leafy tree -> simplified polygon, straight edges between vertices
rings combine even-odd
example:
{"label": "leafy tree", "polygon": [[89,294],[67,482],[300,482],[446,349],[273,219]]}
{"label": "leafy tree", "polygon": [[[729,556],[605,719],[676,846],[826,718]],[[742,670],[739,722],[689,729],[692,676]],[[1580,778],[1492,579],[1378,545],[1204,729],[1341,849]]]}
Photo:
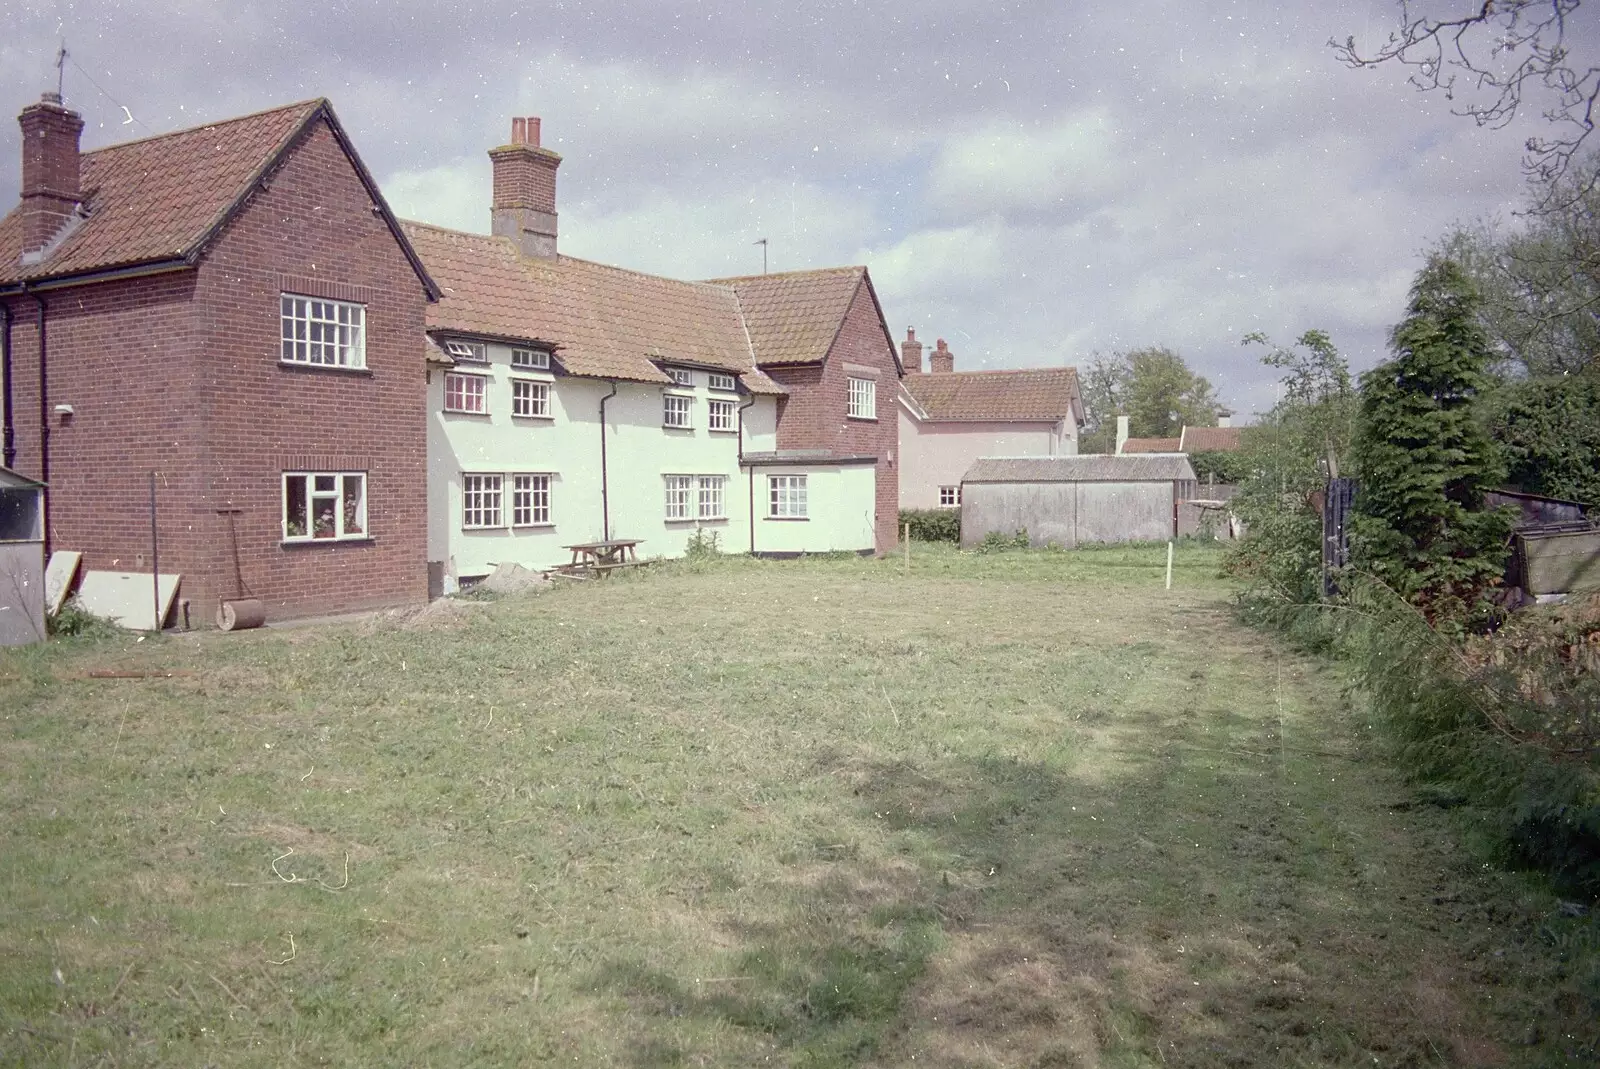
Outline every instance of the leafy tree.
{"label": "leafy tree", "polygon": [[1328,455],[1334,455],[1343,475],[1350,475],[1349,450],[1355,419],[1355,396],[1346,362],[1325,331],[1308,329],[1291,348],[1275,345],[1262,333],[1247,335],[1243,344],[1267,346],[1262,362],[1283,372],[1284,393],[1280,401],[1254,426],[1243,430],[1241,451],[1234,455],[1233,466],[1242,469],[1238,493],[1230,505],[1245,523],[1247,535],[1234,549],[1230,564],[1256,591],[1277,599],[1303,603],[1321,599],[1321,519],[1316,507],[1317,495],[1326,488]]}
{"label": "leafy tree", "polygon": [[1473,409],[1488,382],[1489,343],[1478,319],[1477,295],[1458,263],[1433,257],[1413,282],[1407,318],[1392,331],[1391,344],[1395,357],[1362,375],[1358,425],[1353,452],[1362,480],[1357,494],[1353,559],[1422,609],[1432,622],[1454,624],[1487,611],[1487,590],[1503,572],[1510,521],[1503,512],[1483,510],[1482,494],[1505,475],[1498,456]]}
{"label": "leafy tree", "polygon": [[1439,243],[1438,253],[1459,262],[1481,296],[1480,315],[1505,371],[1519,376],[1561,375],[1585,371],[1600,373],[1600,155],[1590,155],[1561,182],[1563,193],[1555,203],[1540,212],[1536,199],[1526,203],[1520,224],[1513,229],[1487,222],[1457,227]]}
{"label": "leafy tree", "polygon": [[1184,426],[1215,426],[1219,407],[1212,385],[1203,377],[1194,373],[1177,353],[1164,347],[1149,347],[1093,356],[1085,371],[1083,386],[1088,426],[1080,441],[1081,452],[1110,452],[1114,450],[1117,416],[1129,416],[1131,434],[1138,437],[1176,437]]}
{"label": "leafy tree", "polygon": [[1114,451],[1116,434],[1116,416],[1125,413],[1123,396],[1126,384],[1127,369],[1121,354],[1106,354],[1095,352],[1087,364],[1081,381],[1086,418],[1086,425],[1079,443],[1080,451],[1087,453],[1108,453]]}
{"label": "leafy tree", "polygon": [[1506,464],[1508,481],[1526,492],[1571,499],[1600,507],[1600,375],[1591,374],[1505,383],[1485,398],[1485,425]]}

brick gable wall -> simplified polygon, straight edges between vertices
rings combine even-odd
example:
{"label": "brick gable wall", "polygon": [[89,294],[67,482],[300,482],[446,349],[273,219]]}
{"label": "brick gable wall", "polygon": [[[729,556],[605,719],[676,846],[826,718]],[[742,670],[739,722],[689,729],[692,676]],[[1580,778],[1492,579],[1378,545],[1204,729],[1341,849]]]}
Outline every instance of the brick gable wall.
{"label": "brick gable wall", "polygon": [[[876,455],[876,550],[880,555],[892,551],[897,542],[899,457],[897,409],[898,375],[892,350],[886,340],[870,291],[862,284],[854,296],[839,333],[821,367],[767,369],[770,376],[791,390],[778,411],[777,441],[778,449],[826,449],[837,454]],[[852,375],[845,363],[877,369],[876,421],[848,418],[848,380]]]}
{"label": "brick gable wall", "polygon": [[[51,441],[52,548],[83,550],[85,568],[149,569],[148,471],[157,471],[162,571],[183,573],[181,596],[192,600],[197,623],[209,620],[218,599],[236,595],[230,515],[237,535],[238,569],[246,588],[267,603],[269,618],[425,600],[426,594],[426,409],[423,323],[425,300],[421,284],[326,124],[318,121],[214,244],[194,271],[57,291],[49,295],[50,401],[73,403],[78,412],[67,425],[54,425]],[[369,544],[281,545],[281,472],[293,470],[367,470]],[[286,290],[366,303],[366,374],[280,366],[279,293]],[[32,300],[12,298],[20,470],[38,474],[37,345],[32,329]]]}

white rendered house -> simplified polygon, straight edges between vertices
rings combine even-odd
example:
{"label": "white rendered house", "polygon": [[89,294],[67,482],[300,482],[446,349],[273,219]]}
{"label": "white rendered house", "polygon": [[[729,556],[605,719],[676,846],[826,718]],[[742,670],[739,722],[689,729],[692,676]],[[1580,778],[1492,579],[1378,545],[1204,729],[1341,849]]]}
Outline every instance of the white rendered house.
{"label": "white rendered house", "polygon": [[[852,296],[870,285],[862,268],[772,276],[777,289],[747,280],[688,283],[561,256],[555,251],[554,173],[560,157],[537,146],[537,120],[515,120],[512,144],[490,151],[496,170],[492,236],[406,222],[404,230],[444,293],[428,314],[428,557],[437,588],[447,593],[507,562],[541,570],[569,562],[574,543],[638,538],[640,558],[681,556],[693,538],[715,538],[721,550],[778,556],[835,551],[873,553],[884,522],[882,468],[893,463],[893,448],[863,450],[860,435],[832,448],[799,448],[780,431],[785,405],[800,396],[811,426],[827,402],[803,381],[807,368],[826,367],[827,354],[799,365],[800,385],[782,385],[760,367],[759,348],[794,334],[790,303],[821,320],[811,333],[832,339],[860,302]],[[868,374],[899,380],[893,346],[880,365],[837,374],[839,388],[857,384],[848,415],[842,392],[837,420],[878,427],[874,412],[863,415],[860,384]],[[750,320],[740,294],[784,315]]]}

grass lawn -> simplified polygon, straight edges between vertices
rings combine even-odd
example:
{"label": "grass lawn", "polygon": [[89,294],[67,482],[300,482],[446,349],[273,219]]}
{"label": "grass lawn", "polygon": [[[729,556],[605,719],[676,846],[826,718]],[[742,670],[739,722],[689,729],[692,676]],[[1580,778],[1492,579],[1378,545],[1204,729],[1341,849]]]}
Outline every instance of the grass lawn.
{"label": "grass lawn", "polygon": [[[447,602],[412,617],[263,632],[55,643],[0,655],[0,1065],[771,1065],[1098,1066],[1494,1065],[1560,1061],[1597,1028],[1551,947],[1555,903],[1515,878],[1483,869],[1460,850],[1448,813],[1411,805],[1328,669],[1234,623],[1214,550],[1184,547],[1172,592],[1162,589],[1164,547],[971,555],[919,546],[909,576],[898,559],[686,563],[491,603]],[[174,672],[166,678],[91,678],[101,669]]]}

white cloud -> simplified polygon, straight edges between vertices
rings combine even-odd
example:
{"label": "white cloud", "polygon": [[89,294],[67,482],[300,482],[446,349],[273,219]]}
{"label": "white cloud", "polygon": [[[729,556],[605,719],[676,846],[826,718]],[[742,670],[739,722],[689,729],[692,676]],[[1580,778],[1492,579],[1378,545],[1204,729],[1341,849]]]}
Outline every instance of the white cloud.
{"label": "white cloud", "polygon": [[940,145],[929,176],[929,192],[936,206],[957,211],[984,208],[1000,211],[1019,209],[1034,211],[1076,205],[1103,197],[1124,179],[1116,165],[1120,146],[1117,125],[1108,108],[1096,107],[1044,125],[1029,125],[1016,120],[993,120],[971,129],[952,132]]}

